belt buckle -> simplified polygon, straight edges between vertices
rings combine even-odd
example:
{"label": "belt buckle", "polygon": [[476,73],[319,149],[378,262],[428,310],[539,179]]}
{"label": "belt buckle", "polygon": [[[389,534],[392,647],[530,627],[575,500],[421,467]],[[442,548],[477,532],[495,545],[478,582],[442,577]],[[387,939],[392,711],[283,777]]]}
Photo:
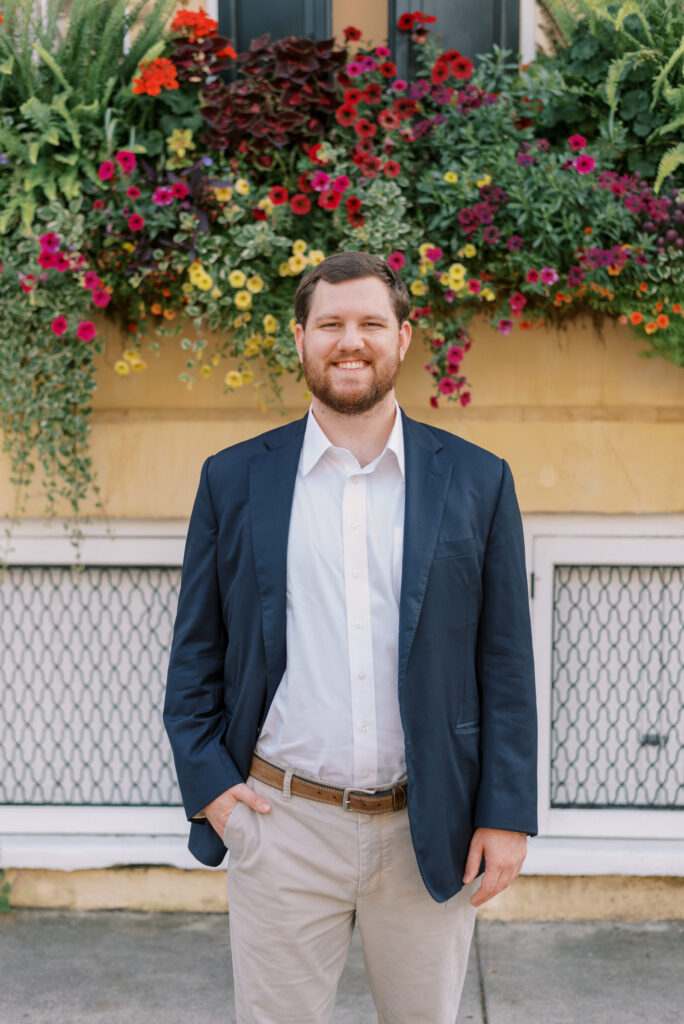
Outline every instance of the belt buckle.
{"label": "belt buckle", "polygon": [[360,787],[346,787],[343,791],[343,797],[342,806],[345,811],[350,811],[351,809],[349,805],[349,797],[350,793],[362,793],[375,795],[379,791],[378,788],[365,789]]}

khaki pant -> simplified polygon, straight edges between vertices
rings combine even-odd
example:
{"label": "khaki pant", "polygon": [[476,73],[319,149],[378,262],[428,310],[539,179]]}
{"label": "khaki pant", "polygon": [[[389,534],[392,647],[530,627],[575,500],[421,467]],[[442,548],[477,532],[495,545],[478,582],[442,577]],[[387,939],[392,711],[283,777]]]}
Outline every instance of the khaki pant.
{"label": "khaki pant", "polygon": [[229,918],[238,1024],[326,1024],[332,1017],[338,981],[345,963],[356,919],[359,926],[368,976],[380,1024],[455,1024],[477,911],[468,902],[481,880],[477,878],[446,903],[435,903],[422,882],[411,842],[407,809],[371,816],[285,794],[249,776],[248,784],[271,804],[271,811],[263,816],[240,802],[229,818],[223,839],[230,851],[228,866]]}

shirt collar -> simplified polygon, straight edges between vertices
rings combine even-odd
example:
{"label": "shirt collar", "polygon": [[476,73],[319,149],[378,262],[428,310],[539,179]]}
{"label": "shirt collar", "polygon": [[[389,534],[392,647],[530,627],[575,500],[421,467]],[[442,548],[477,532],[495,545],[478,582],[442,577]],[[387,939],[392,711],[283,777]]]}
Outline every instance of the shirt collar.
{"label": "shirt collar", "polygon": [[[310,406],[306,425],[301,457],[301,466],[302,474],[306,475],[311,471],[328,449],[335,447],[325,434],[314,416],[312,406]],[[404,444],[403,429],[399,404],[395,401],[395,420],[385,447],[379,458],[385,455],[388,449],[394,452],[401,475],[405,478]]]}

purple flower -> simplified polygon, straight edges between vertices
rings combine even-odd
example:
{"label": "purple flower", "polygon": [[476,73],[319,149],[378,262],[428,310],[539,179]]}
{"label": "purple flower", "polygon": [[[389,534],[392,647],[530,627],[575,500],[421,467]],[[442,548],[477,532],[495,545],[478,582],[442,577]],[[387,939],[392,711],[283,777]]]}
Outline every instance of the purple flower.
{"label": "purple flower", "polygon": [[503,318],[498,321],[497,328],[499,332],[505,335],[509,335],[513,327],[513,321],[507,318]]}
{"label": "purple flower", "polygon": [[544,138],[536,139],[536,144],[538,151],[543,152],[548,151],[550,147],[550,143],[548,139]]}
{"label": "purple flower", "polygon": [[484,242],[488,244],[494,244],[499,240],[500,234],[499,229],[493,225],[489,225],[484,228],[482,236]]}
{"label": "purple flower", "polygon": [[431,84],[428,79],[419,79],[409,87],[409,98],[416,100],[418,100],[422,98],[430,92]]}
{"label": "purple flower", "polygon": [[453,303],[456,296],[456,293],[450,287],[445,291],[444,298],[447,303]]}
{"label": "purple flower", "polygon": [[518,153],[516,157],[516,161],[518,165],[523,166],[528,166],[536,164],[535,158],[531,155],[526,153]]}
{"label": "purple flower", "polygon": [[377,67],[377,62],[371,55],[366,55],[362,57],[358,61],[362,66],[363,71],[374,71]]}
{"label": "purple flower", "polygon": [[513,252],[517,252],[521,250],[524,244],[524,240],[521,236],[517,235],[513,235],[507,240],[506,244],[509,251]]}
{"label": "purple flower", "polygon": [[445,115],[437,114],[432,119],[434,125],[440,125],[446,123],[447,119]]}

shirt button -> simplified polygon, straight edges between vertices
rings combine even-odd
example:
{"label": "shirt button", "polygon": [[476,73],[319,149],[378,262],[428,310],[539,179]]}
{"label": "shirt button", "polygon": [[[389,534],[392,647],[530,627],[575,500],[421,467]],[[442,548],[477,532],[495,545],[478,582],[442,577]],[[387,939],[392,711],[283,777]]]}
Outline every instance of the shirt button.
{"label": "shirt button", "polygon": [[350,525],[352,529],[356,529],[359,527],[359,523],[356,521],[352,522],[351,521]]}
{"label": "shirt button", "polygon": [[369,771],[364,771],[360,774],[362,774],[362,778],[368,778],[370,774]]}
{"label": "shirt button", "polygon": [[362,725],[360,728],[362,732],[367,732],[369,727],[367,726],[369,725]]}
{"label": "shirt button", "polygon": [[355,627],[359,629],[363,627],[363,620],[360,620],[360,619],[355,621]]}
{"label": "shirt button", "polygon": [[352,577],[358,578],[360,575],[360,570],[356,569],[358,570],[354,570],[352,574],[354,576]]}
{"label": "shirt button", "polygon": [[358,674],[359,679],[363,679],[362,680],[366,678],[366,672],[364,671],[360,671]]}

